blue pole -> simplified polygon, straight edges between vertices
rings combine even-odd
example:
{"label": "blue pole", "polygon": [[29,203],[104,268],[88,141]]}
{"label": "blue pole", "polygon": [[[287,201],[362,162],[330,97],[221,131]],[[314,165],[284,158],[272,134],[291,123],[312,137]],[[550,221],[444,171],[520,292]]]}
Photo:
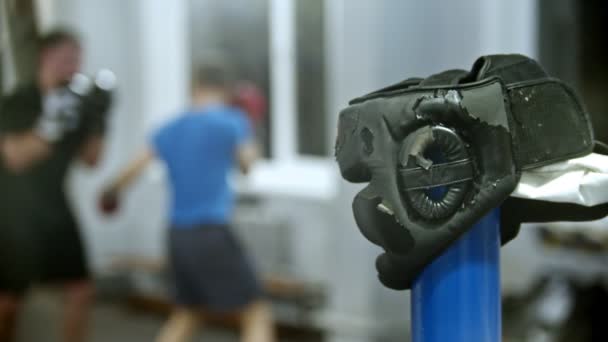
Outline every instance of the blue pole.
{"label": "blue pole", "polygon": [[500,244],[499,222],[500,209],[495,209],[482,219],[441,256],[428,266],[414,283],[411,294],[412,302],[412,342],[501,342],[501,310],[499,254]]}

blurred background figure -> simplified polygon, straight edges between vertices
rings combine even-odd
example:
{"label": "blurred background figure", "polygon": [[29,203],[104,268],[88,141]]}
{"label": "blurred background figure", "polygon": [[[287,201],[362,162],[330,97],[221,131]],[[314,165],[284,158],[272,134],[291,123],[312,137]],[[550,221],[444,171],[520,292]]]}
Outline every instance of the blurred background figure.
{"label": "blurred background figure", "polygon": [[[23,297],[34,277],[34,268],[32,262],[33,247],[31,237],[27,234],[29,226],[29,210],[25,209],[32,203],[31,192],[27,191],[29,184],[19,172],[25,169],[28,165],[48,154],[49,150],[48,144],[34,133],[28,131],[24,132],[10,132],[2,131],[0,139],[0,187],[2,191],[0,195],[0,341],[12,341],[16,324],[16,320]],[[3,107],[0,103],[0,114]]]}
{"label": "blurred background figure", "polygon": [[[16,198],[32,192],[27,201],[16,201],[21,207],[13,210],[24,217],[20,222],[28,222],[16,228],[27,236],[27,244],[15,243],[12,248],[21,250],[21,259],[12,259],[15,263],[22,261],[27,265],[32,262],[35,269],[30,280],[61,287],[65,293],[65,306],[62,327],[64,341],[84,341],[86,336],[88,315],[93,293],[93,287],[79,230],[64,190],[66,174],[72,162],[77,158],[92,166],[96,164],[101,151],[104,122],[103,114],[108,108],[93,109],[93,115],[86,115],[85,110],[92,110],[78,104],[78,97],[67,88],[80,69],[81,61],[81,45],[75,34],[64,30],[54,30],[43,35],[38,41],[38,60],[36,76],[3,98],[1,117],[5,165],[18,175],[14,175],[16,184],[24,184],[20,187],[10,186]],[[12,268],[20,269],[20,265],[16,264]]]}
{"label": "blurred background figure", "polygon": [[[408,341],[409,300],[407,294],[385,290],[377,281],[373,261],[378,251],[359,234],[352,217],[351,200],[361,188],[341,181],[332,155],[338,113],[350,99],[401,80],[453,68],[468,69],[479,54],[521,53],[539,60],[548,72],[571,84],[585,101],[593,118],[597,139],[607,140],[608,46],[605,42],[608,9],[605,1],[549,0],[433,0],[421,1],[381,0],[132,0],[0,0],[0,75],[3,96],[14,93],[16,84],[30,81],[38,71],[35,50],[40,34],[56,27],[70,27],[80,34],[83,72],[90,74],[105,67],[114,70],[120,82],[104,142],[104,156],[93,169],[72,162],[64,188],[76,218],[97,292],[91,323],[91,341],[153,341],[173,308],[166,236],[170,220],[170,170],[156,157],[124,193],[115,215],[105,215],[98,205],[99,193],[147,146],[149,136],[173,120],[191,102],[190,87],[196,64],[211,52],[230,57],[236,78],[249,83],[236,89],[233,100],[253,119],[261,155],[245,178],[236,171],[228,179],[236,200],[230,227],[249,252],[263,290],[268,296],[280,341],[383,342]],[[601,340],[606,272],[603,244],[606,221],[599,221],[592,235],[588,226],[540,230],[525,227],[518,238],[502,250],[502,286],[505,297],[505,341],[537,341],[548,336],[558,341],[591,341],[592,331]],[[64,296],[34,286],[24,305],[17,337],[19,342],[59,340]],[[0,244],[25,246],[48,235],[9,235],[9,226],[26,226],[20,220],[38,220],[56,205],[12,217],[16,203],[0,202]],[[214,341],[238,341],[234,328],[238,320],[205,313],[202,336]],[[0,144],[9,157],[16,157],[16,165],[26,165],[26,154],[15,147],[29,146],[43,159],[54,160],[56,149],[26,135],[27,144]],[[3,248],[0,274],[10,274],[21,252]],[[29,194],[11,188],[24,185],[4,175],[0,185],[12,200]],[[580,332],[578,336],[566,335],[560,329]],[[41,168],[33,164],[23,170]],[[47,178],[59,179],[49,172]]]}
{"label": "blurred background figure", "polygon": [[242,248],[232,232],[231,224],[235,202],[235,196],[228,183],[229,174],[236,165],[246,175],[249,171],[257,154],[250,121],[245,113],[230,105],[231,98],[234,91],[234,73],[227,64],[218,61],[201,65],[196,70],[193,78],[192,105],[177,118],[164,125],[154,135],[149,148],[126,168],[104,194],[102,201],[116,202],[116,196],[135,180],[155,157],[162,160],[167,166],[172,198],[168,239],[170,274],[174,284],[173,295],[175,306],[157,341],[162,342],[174,342],[189,341],[199,324],[201,310],[221,314],[242,312],[241,340],[245,342],[272,342],[274,338],[272,316],[269,305],[263,300],[261,284]]}

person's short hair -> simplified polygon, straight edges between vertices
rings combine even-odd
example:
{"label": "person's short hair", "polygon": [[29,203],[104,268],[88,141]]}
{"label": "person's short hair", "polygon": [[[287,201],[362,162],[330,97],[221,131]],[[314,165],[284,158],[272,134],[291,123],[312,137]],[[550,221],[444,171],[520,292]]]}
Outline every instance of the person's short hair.
{"label": "person's short hair", "polygon": [[64,43],[70,43],[80,47],[80,39],[77,34],[67,29],[59,28],[48,32],[39,37],[38,42],[38,47],[39,51],[44,51],[50,48],[52,48]]}
{"label": "person's short hair", "polygon": [[196,67],[193,81],[195,86],[208,87],[229,90],[232,88],[235,82],[235,78],[234,71],[228,62],[219,60],[215,60],[211,61],[206,61],[198,64]]}

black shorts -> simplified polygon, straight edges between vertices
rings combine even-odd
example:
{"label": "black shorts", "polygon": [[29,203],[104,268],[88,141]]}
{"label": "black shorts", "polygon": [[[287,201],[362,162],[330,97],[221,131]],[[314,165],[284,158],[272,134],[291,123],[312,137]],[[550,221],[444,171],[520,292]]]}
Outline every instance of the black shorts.
{"label": "black shorts", "polygon": [[27,271],[23,269],[22,265],[12,265],[5,268],[5,265],[2,265],[2,269],[0,271],[0,294],[9,294],[14,296],[21,297],[29,288],[33,280],[33,273]]}
{"label": "black shorts", "polygon": [[0,293],[20,296],[24,294],[34,279],[36,272],[34,253],[34,244],[29,235],[25,233],[25,227],[14,228],[0,227]]}
{"label": "black shorts", "polygon": [[174,282],[174,299],[178,305],[220,313],[229,313],[242,309],[247,305],[261,297],[261,287],[250,262],[247,258],[243,249],[234,236],[229,226],[221,225],[202,225],[197,227],[187,228],[171,228],[169,235],[169,247],[170,273]]}
{"label": "black shorts", "polygon": [[62,284],[68,282],[88,280],[90,276],[87,259],[78,227],[74,224],[66,224],[53,227],[39,227],[40,232],[37,234],[36,259],[37,278],[36,280],[44,284]]}

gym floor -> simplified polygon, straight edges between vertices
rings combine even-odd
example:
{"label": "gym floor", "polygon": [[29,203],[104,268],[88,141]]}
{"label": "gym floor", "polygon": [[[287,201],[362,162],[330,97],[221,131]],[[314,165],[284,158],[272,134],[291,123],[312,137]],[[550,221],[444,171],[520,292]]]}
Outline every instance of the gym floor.
{"label": "gym floor", "polygon": [[[163,322],[163,317],[159,315],[136,313],[131,311],[117,303],[98,302],[95,306],[91,323],[91,342],[123,341],[134,342],[148,342],[153,341]],[[59,332],[61,313],[61,300],[59,294],[46,290],[36,290],[29,295],[20,321],[17,342],[35,342],[42,341],[49,342],[60,341]],[[220,330],[213,328],[205,328],[194,341],[234,342],[238,341],[238,337],[234,331]]]}

